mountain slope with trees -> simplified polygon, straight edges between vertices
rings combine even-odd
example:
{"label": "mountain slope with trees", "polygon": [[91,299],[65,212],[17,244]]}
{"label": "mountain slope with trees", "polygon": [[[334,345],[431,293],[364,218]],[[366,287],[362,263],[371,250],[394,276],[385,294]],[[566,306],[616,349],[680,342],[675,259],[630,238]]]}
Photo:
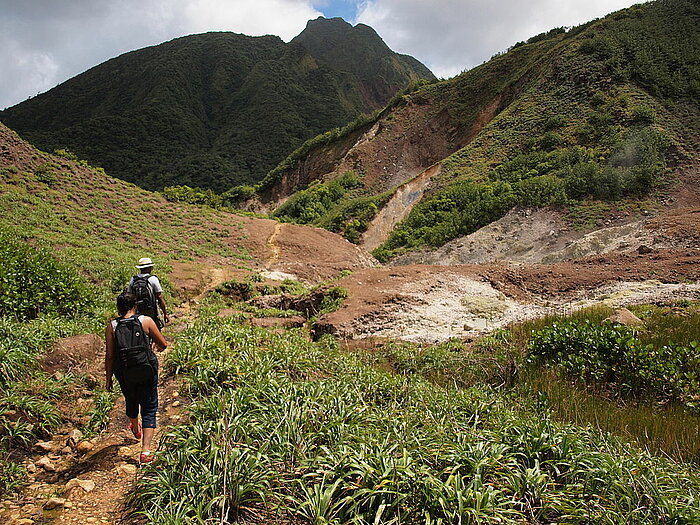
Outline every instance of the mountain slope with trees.
{"label": "mountain slope with trees", "polygon": [[388,233],[375,255],[385,259],[407,251],[440,246],[504,216],[511,208],[558,206],[567,210],[589,206],[604,206],[649,198],[662,202],[697,169],[700,107],[700,7],[689,0],[660,0],[631,7],[574,28],[557,28],[520,43],[478,67],[446,81],[419,86],[398,96],[373,119],[344,131],[317,137],[286,159],[257,186],[257,199],[247,204],[271,210],[283,220],[315,224],[342,233],[355,242],[363,242],[363,234],[386,206],[394,206],[393,198],[405,198],[402,221],[384,226]]}
{"label": "mountain slope with trees", "polygon": [[[257,182],[289,152],[308,138],[383,106],[394,93],[413,81],[434,76],[419,62],[392,52],[373,30],[365,26],[353,27],[341,19],[321,19],[310,21],[304,32],[288,45],[276,36],[253,37],[223,32],[188,36],[119,56],[95,67],[41,95],[1,112],[0,119],[43,150],[68,149],[114,175],[149,189],[184,184],[224,191],[237,184]],[[342,52],[320,51],[333,49],[334,45],[342,46]]]}

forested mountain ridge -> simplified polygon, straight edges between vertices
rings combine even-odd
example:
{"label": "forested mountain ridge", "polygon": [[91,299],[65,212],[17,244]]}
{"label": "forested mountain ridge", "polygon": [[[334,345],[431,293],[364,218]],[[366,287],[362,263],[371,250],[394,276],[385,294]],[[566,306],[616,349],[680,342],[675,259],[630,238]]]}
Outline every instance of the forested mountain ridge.
{"label": "forested mountain ridge", "polygon": [[[700,5],[687,0],[661,0],[640,4],[573,28],[557,28],[514,45],[510,50],[454,78],[421,86],[396,98],[376,118],[342,132],[316,137],[285,160],[256,188],[259,201],[248,201],[248,206],[261,206],[284,220],[315,224],[345,234],[347,238],[371,248],[382,245],[375,255],[386,258],[417,249],[441,246],[503,216],[514,207],[559,206],[569,210],[584,203],[599,202],[602,208],[631,199],[663,200],[681,175],[694,172],[700,134]],[[376,225],[382,232],[369,243],[366,236]]]}
{"label": "forested mountain ridge", "polygon": [[[153,190],[180,183],[223,191],[237,184],[256,182],[304,140],[384,105],[394,93],[416,79],[434,77],[423,65],[391,52],[375,32],[365,26],[355,28],[339,19],[312,21],[296,42],[286,43],[274,36],[253,37],[225,32],[192,35],[122,55],[95,67],[45,93],[0,112],[0,119],[43,150],[68,149],[114,175]],[[343,60],[332,56],[315,57],[325,39],[333,39],[336,32],[347,56]],[[381,70],[383,77],[372,75]]]}

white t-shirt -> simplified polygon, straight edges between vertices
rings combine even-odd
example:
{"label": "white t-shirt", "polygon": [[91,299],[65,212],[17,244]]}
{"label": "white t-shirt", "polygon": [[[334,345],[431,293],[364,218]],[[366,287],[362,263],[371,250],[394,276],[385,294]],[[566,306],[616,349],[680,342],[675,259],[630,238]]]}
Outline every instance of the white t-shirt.
{"label": "white t-shirt", "polygon": [[[159,280],[157,276],[151,274],[148,278],[148,282],[152,289],[155,295],[163,292],[162,287]],[[129,283],[128,288],[131,292],[134,279],[134,277],[132,277]],[[138,277],[145,277],[150,274],[138,274]]]}
{"label": "white t-shirt", "polygon": [[[117,323],[117,319],[115,319],[111,321],[113,331],[117,330],[116,329]],[[143,323],[146,316],[144,315],[139,315],[138,318],[139,322]]]}

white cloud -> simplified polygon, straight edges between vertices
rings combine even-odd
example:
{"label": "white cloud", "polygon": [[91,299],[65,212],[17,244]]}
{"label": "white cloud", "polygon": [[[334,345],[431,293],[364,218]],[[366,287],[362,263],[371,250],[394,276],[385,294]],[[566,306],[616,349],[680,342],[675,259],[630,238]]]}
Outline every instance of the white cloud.
{"label": "white cloud", "polygon": [[555,27],[576,25],[637,3],[633,0],[534,0],[528,2],[480,0],[368,0],[361,7],[356,21],[372,26],[394,51],[412,55],[422,61],[439,77],[449,77],[475,66],[515,43]]}
{"label": "white cloud", "polygon": [[279,36],[286,41],[290,40],[302,30],[309,19],[318,17],[322,14],[312,6],[310,1],[264,0],[249,1],[245,0],[188,0],[183,2],[183,13],[190,32],[201,32],[215,30],[229,30],[250,35],[274,34]]}
{"label": "white cloud", "polygon": [[0,108],[15,104],[108,59],[128,51],[155,44],[183,35],[215,30],[226,30],[251,35],[275,34],[288,41],[304,29],[307,21],[321,15],[320,10],[351,13],[359,5],[356,21],[371,25],[393,50],[419,58],[439,76],[448,77],[475,66],[516,42],[557,26],[578,24],[633,4],[633,0],[534,0],[527,3],[510,0],[308,0],[60,0],[0,0]]}
{"label": "white cloud", "polygon": [[302,31],[308,20],[322,15],[313,6],[311,0],[64,0],[58,4],[53,0],[0,0],[0,108],[16,104],[110,58],[131,50],[160,43],[180,36],[209,31],[225,30],[251,35],[275,34],[288,41]]}

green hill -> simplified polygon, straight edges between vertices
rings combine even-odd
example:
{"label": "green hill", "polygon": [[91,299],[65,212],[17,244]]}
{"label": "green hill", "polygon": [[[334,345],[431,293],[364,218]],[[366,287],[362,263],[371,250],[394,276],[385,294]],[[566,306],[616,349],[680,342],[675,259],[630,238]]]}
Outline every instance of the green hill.
{"label": "green hill", "polygon": [[641,4],[571,29],[557,28],[514,45],[509,51],[458,77],[424,86],[396,98],[374,120],[340,133],[315,138],[286,160],[257,187],[259,199],[270,206],[297,190],[274,214],[286,220],[316,224],[342,233],[355,242],[398,188],[437,162],[440,167],[403,221],[395,227],[376,254],[383,258],[423,247],[436,247],[498,219],[515,206],[541,207],[552,205],[572,208],[588,201],[620,202],[625,199],[662,198],[676,175],[696,162],[700,130],[700,7],[689,0],[667,0]]}
{"label": "green hill", "polygon": [[[95,67],[45,93],[0,113],[0,119],[43,150],[68,149],[113,175],[151,190],[181,184],[223,191],[237,184],[256,182],[304,140],[384,105],[395,92],[419,78],[432,78],[432,74],[418,62],[392,52],[375,32],[365,26],[353,27],[340,19],[311,21],[303,33],[288,45],[275,36],[252,37],[226,32],[194,35],[124,54]],[[342,51],[317,55],[320,49],[342,45]]]}

